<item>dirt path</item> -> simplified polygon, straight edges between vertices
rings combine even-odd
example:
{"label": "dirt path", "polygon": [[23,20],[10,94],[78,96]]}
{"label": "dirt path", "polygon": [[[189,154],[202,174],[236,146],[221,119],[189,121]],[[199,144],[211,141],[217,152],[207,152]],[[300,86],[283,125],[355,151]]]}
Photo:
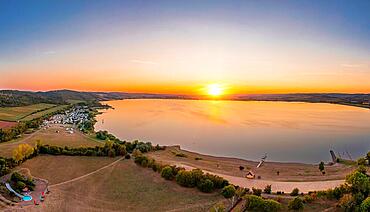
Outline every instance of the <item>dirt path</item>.
{"label": "dirt path", "polygon": [[70,180],[55,184],[49,186],[49,188],[52,188],[62,185],[72,182],[79,180],[94,174],[102,170],[114,165],[115,164],[124,159],[124,157],[121,157],[121,158],[109,164],[94,171],[89,173],[75,178]]}
{"label": "dirt path", "polygon": [[[290,193],[294,188],[298,188],[300,192],[307,193],[310,191],[314,191],[325,190],[338,186],[344,183],[344,180],[333,180],[325,181],[303,182],[287,182],[267,180],[249,179],[217,173],[213,172],[205,171],[204,172],[220,176],[227,180],[232,184],[251,189],[253,187],[261,189],[264,189],[266,185],[272,185],[272,191],[274,192],[278,191],[282,191],[286,193]],[[183,167],[188,170],[196,168],[191,166],[180,164],[178,164],[178,166]]]}

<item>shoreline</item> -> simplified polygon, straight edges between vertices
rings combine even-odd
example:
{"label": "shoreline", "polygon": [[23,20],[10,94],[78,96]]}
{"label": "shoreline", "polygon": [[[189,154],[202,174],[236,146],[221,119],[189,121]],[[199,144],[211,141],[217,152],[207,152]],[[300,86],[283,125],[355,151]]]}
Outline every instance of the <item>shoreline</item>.
{"label": "shoreline", "polygon": [[[245,178],[246,174],[251,170],[255,175],[255,180],[264,180],[280,182],[317,182],[337,180],[341,180],[345,179],[345,176],[355,170],[356,166],[353,166],[336,163],[332,165],[325,165],[325,175],[320,172],[318,164],[311,164],[291,162],[287,162],[265,161],[263,165],[258,169],[257,166],[259,162],[255,161],[229,157],[222,157],[202,154],[181,149],[180,146],[167,146],[166,150],[146,153],[148,156],[156,160],[167,164],[198,168],[205,171],[233,177]],[[243,170],[239,169],[242,165]]]}

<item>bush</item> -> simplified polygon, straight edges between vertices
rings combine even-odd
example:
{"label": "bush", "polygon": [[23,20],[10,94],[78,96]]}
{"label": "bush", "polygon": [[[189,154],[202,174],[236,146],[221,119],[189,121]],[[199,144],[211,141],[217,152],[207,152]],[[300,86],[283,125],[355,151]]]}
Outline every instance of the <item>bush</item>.
{"label": "bush", "polygon": [[126,154],[125,157],[125,159],[130,159],[131,158],[130,154]]}
{"label": "bush", "polygon": [[209,193],[213,191],[214,189],[214,185],[212,181],[208,179],[204,179],[206,180],[202,180],[198,183],[197,188],[201,191],[207,193]]}
{"label": "bush", "polygon": [[16,190],[20,191],[27,186],[26,185],[25,183],[21,181],[17,181],[15,186],[16,188]]}
{"label": "bush", "polygon": [[303,199],[304,203],[310,203],[314,201],[314,198],[310,195],[304,195],[304,197],[303,198],[305,199]]}
{"label": "bush", "polygon": [[288,203],[288,208],[291,210],[303,210],[304,206],[302,199],[298,197],[295,198]]}
{"label": "bush", "polygon": [[192,172],[184,170],[180,170],[176,176],[176,182],[180,185],[186,187],[194,187],[196,186],[196,182],[192,174]]}
{"label": "bush", "polygon": [[366,212],[370,211],[370,197],[368,197],[361,203],[360,207],[360,211],[362,212]]}
{"label": "bush", "polygon": [[282,209],[282,205],[278,202],[274,200],[272,200],[268,199],[270,200],[265,200],[264,203],[264,210],[262,211],[269,212],[274,212],[278,211]]}
{"label": "bush", "polygon": [[298,196],[299,194],[299,189],[298,188],[294,188],[290,194],[290,196]]}
{"label": "bush", "polygon": [[222,190],[221,193],[224,197],[228,199],[229,198],[233,197],[235,194],[236,190],[234,186],[232,185],[227,185],[229,186],[225,186]]}
{"label": "bush", "polygon": [[271,185],[266,185],[266,187],[264,189],[264,193],[269,194],[271,194],[272,188],[271,190]]}
{"label": "bush", "polygon": [[338,206],[344,209],[346,210],[344,211],[353,211],[355,207],[355,203],[353,198],[351,194],[346,194],[339,200],[338,205]]}
{"label": "bush", "polygon": [[253,195],[260,196],[261,196],[262,192],[262,191],[263,190],[259,189],[252,187],[252,191]]}
{"label": "bush", "polygon": [[282,206],[279,202],[272,200],[265,200],[258,196],[252,195],[247,195],[242,198],[246,200],[245,207],[248,211],[257,211],[272,212],[279,211],[282,207]]}
{"label": "bush", "polygon": [[325,168],[324,164],[325,163],[321,161],[319,165],[319,169],[322,173],[323,172]]}
{"label": "bush", "polygon": [[359,158],[357,161],[357,165],[366,165],[366,159],[364,158]]}
{"label": "bush", "polygon": [[174,179],[174,175],[171,167],[169,166],[167,166],[163,168],[161,172],[161,177],[165,178],[167,180],[172,180]]}

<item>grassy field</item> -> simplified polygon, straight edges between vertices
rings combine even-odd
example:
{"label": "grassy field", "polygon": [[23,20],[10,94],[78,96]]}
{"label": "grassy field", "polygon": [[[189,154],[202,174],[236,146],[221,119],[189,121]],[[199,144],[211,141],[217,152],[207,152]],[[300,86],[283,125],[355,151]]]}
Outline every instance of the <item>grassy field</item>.
{"label": "grassy field", "polygon": [[5,121],[17,121],[29,115],[38,111],[43,110],[54,107],[56,105],[51,104],[47,104],[41,103],[40,104],[36,104],[27,106],[19,107],[0,107],[0,120]]}
{"label": "grassy field", "polygon": [[[181,187],[174,182],[166,181],[158,174],[149,169],[143,168],[134,164],[132,160],[125,160],[119,162],[113,166],[107,168],[85,178],[66,184],[51,188],[51,192],[47,197],[45,202],[40,205],[28,209],[36,211],[172,211],[206,211],[215,203],[223,199],[218,193],[208,194],[201,193],[194,189],[185,188]],[[115,159],[109,158],[82,157],[60,156],[41,156],[25,162],[21,167],[30,169],[32,175],[49,180],[50,184],[56,183],[72,179],[78,175],[83,175],[106,164]]]}
{"label": "grassy field", "polygon": [[32,120],[36,118],[42,117],[43,116],[57,111],[60,110],[67,108],[70,105],[57,105],[59,106],[55,106],[39,112],[33,113],[24,117],[25,118],[20,119],[20,121],[27,121]]}
{"label": "grassy field", "polygon": [[69,134],[62,125],[52,125],[52,127],[46,129],[42,129],[32,134],[24,135],[23,138],[8,142],[0,143],[0,156],[7,157],[11,157],[13,149],[15,149],[19,144],[24,143],[28,144],[33,145],[39,140],[44,144],[54,145],[63,147],[66,146],[72,147],[91,146],[93,147],[97,145],[104,145],[100,142],[77,131],[73,134]]}
{"label": "grassy field", "polygon": [[15,122],[1,121],[0,122],[0,129],[3,129],[10,128],[17,125],[17,123]]}

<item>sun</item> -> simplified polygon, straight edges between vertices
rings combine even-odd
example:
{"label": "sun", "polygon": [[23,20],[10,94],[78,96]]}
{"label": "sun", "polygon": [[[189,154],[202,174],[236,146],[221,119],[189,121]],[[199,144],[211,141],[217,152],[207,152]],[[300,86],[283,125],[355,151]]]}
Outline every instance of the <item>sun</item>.
{"label": "sun", "polygon": [[219,84],[209,84],[206,89],[207,90],[207,94],[211,96],[216,97],[221,96],[224,92],[224,87]]}

